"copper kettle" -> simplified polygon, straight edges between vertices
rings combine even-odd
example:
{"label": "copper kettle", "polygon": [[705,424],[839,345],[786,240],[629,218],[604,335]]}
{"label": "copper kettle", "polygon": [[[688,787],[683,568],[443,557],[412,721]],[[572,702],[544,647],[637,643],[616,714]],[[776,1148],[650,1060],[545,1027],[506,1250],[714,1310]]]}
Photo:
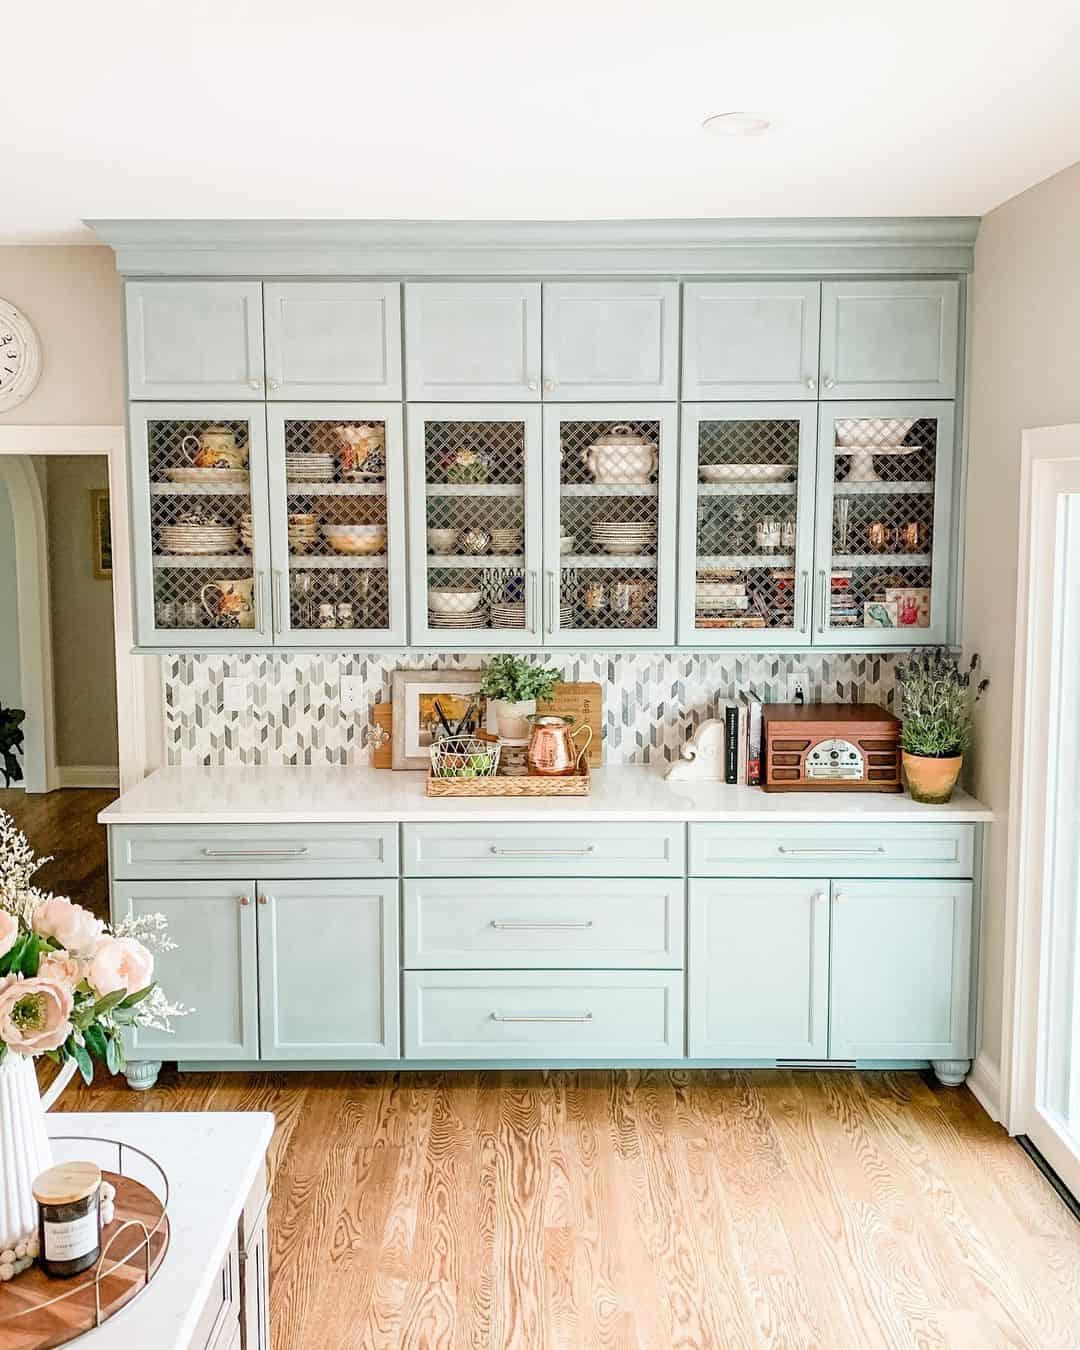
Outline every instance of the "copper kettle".
{"label": "copper kettle", "polygon": [[[592,728],[584,724],[571,733],[572,718],[551,714],[531,714],[528,718],[532,728],[527,754],[527,765],[530,773],[547,776],[571,776],[577,772],[592,739]],[[579,746],[575,738],[582,731],[586,733],[584,742]]]}

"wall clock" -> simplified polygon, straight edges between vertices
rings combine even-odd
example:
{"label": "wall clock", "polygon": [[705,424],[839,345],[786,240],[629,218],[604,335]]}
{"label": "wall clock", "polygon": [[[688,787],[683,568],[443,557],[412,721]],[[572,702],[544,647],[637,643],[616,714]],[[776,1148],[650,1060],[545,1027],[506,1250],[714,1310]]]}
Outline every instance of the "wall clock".
{"label": "wall clock", "polygon": [[6,411],[22,402],[34,389],[41,371],[41,349],[37,335],[29,321],[13,304],[0,299],[0,412]]}

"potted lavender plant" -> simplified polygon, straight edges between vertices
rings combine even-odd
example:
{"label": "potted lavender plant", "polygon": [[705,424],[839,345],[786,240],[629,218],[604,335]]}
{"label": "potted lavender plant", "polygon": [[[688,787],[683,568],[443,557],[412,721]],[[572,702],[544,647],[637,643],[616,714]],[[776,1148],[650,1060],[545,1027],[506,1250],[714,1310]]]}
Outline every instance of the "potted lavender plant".
{"label": "potted lavender plant", "polygon": [[962,671],[956,657],[943,648],[913,654],[897,674],[902,726],[901,738],[903,777],[914,801],[942,804],[950,799],[962,766],[964,753],[970,744],[974,707],[989,685],[989,679],[977,680],[978,655],[973,656],[967,669]]}

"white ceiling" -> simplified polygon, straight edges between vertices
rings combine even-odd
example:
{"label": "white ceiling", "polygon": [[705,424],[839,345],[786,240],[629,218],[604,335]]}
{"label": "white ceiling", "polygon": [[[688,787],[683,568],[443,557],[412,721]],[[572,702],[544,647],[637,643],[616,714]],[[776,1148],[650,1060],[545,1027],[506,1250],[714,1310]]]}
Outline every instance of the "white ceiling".
{"label": "white ceiling", "polygon": [[[0,26],[0,242],[88,240],[81,218],[597,218],[977,214],[1080,159],[1080,4],[1072,0],[750,0],[740,6],[721,0],[429,0],[105,0],[7,6]],[[778,126],[763,138],[721,139],[699,129],[704,115],[729,109],[764,110]]]}

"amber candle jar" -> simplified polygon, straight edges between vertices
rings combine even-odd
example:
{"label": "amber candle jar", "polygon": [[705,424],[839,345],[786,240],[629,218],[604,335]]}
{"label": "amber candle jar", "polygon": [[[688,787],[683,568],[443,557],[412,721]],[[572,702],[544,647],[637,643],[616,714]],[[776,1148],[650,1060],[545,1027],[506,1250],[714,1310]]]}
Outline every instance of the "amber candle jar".
{"label": "amber candle jar", "polygon": [[39,1209],[39,1262],[47,1275],[65,1279],[80,1273],[96,1263],[100,1254],[100,1168],[93,1163],[73,1162],[56,1165],[41,1173],[34,1181],[33,1191]]}

